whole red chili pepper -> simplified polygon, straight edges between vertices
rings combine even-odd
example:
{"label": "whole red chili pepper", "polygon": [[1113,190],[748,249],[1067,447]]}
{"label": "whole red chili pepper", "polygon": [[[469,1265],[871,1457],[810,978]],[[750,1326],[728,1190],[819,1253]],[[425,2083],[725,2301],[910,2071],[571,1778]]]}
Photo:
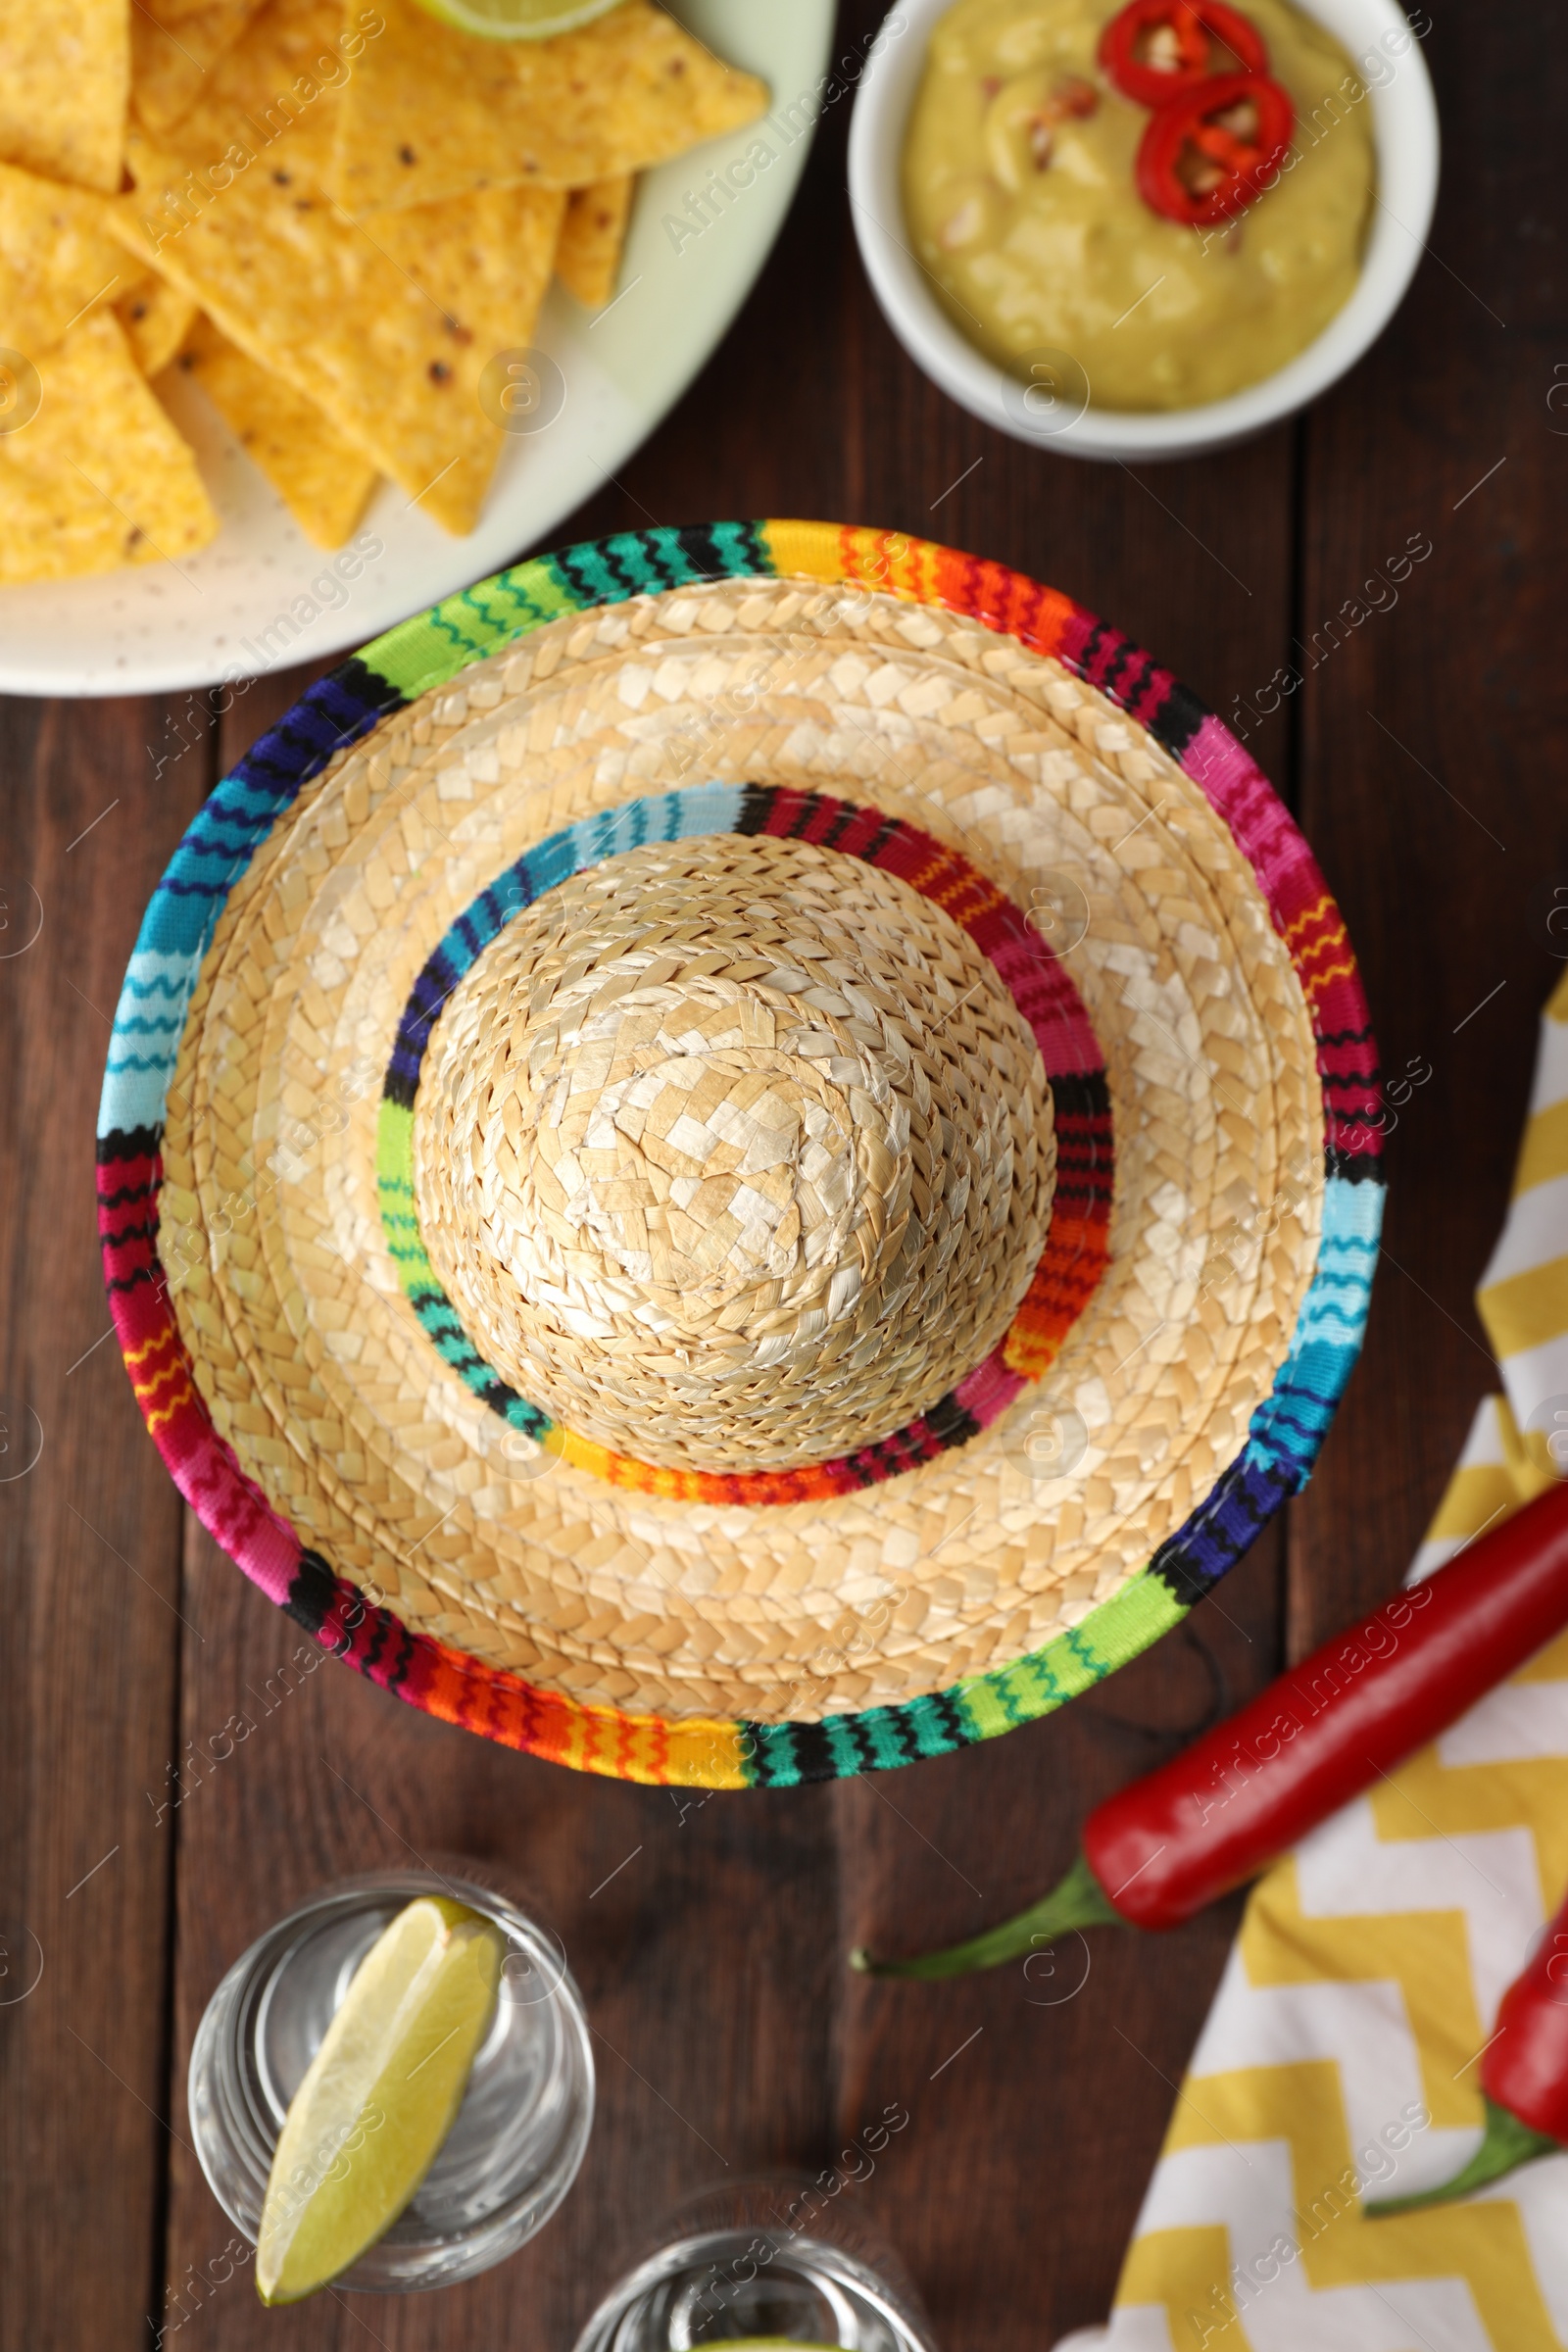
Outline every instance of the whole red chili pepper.
{"label": "whole red chili pepper", "polygon": [[1203,227],[1228,221],[1259,198],[1278,172],[1288,152],[1296,121],[1290,97],[1279,83],[1264,74],[1241,73],[1209,76],[1162,106],[1151,119],[1139,148],[1135,171],[1139,193],[1152,210],[1182,224]]}
{"label": "whole red chili pepper", "polygon": [[1495,2034],[1484,2053],[1480,2077],[1485,2108],[1485,2134],[1477,2153],[1453,2180],[1435,2190],[1366,2204],[1367,2216],[1392,2215],[1454,2199],[1503,2177],[1521,2165],[1568,2144],[1568,1903],[1566,1899],[1524,1971],[1508,1988],[1499,2007]]}
{"label": "whole red chili pepper", "polygon": [[1218,0],[1132,0],[1105,26],[1099,49],[1099,62],[1115,88],[1136,103],[1156,109],[1227,66],[1226,51],[1242,67],[1256,74],[1268,71],[1268,52],[1262,35],[1249,19]]}
{"label": "whole red chili pepper", "polygon": [[1177,1757],[1101,1803],[1085,1824],[1080,1857],[1056,1890],[1029,1909],[970,1941],[914,1959],[886,1963],[857,1952],[853,1964],[871,1974],[939,1978],[993,1966],[1026,1953],[1060,1933],[1103,1922],[1171,1929],[1256,1874],[1335,1812],[1443,1731],[1568,1624],[1568,1482],[1546,1491],[1434,1573],[1324,1645]]}

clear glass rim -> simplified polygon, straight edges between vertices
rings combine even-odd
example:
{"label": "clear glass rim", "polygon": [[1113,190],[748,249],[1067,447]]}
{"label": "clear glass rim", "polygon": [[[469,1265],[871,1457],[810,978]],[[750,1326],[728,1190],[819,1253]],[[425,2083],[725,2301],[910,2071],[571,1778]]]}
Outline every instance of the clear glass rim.
{"label": "clear glass rim", "polygon": [[[783,2192],[810,2186],[810,2175],[785,2168],[696,2192],[665,2215],[662,2227],[638,2239],[643,2250],[599,2301],[575,2340],[572,2352],[607,2352],[622,2320],[635,2303],[688,2265],[698,2262],[719,2237],[764,2238],[779,2249],[809,2244],[862,2296],[909,2352],[934,2352],[930,2322],[917,2288],[899,2254],[870,2218],[859,2216],[849,2234],[865,2242],[866,2254],[846,2246],[831,2233],[832,2213],[812,2217],[828,2222],[827,2230],[789,2227],[776,2210]],[[758,2211],[746,2216],[741,2209],[755,2199]],[[763,2218],[770,2203],[774,2208],[772,2219]]]}
{"label": "clear glass rim", "polygon": [[268,1967],[311,1922],[368,1894],[406,1897],[443,1892],[492,1916],[540,1972],[562,2034],[562,2063],[571,2077],[563,2131],[541,2174],[485,2218],[459,2232],[414,2237],[389,2232],[333,2283],[334,2289],[396,2293],[445,2285],[478,2275],[514,2252],[543,2229],[571,2189],[587,2149],[595,2107],[596,2076],[585,2007],[562,1947],[515,1900],[493,1866],[452,1856],[450,1868],[389,1868],[329,1882],[263,1932],[226,1971],[207,2004],[193,2042],[187,2080],[187,2109],[195,2150],[212,2194],[250,2245],[255,2246],[276,2134],[256,2108],[243,2056],[272,1995]]}

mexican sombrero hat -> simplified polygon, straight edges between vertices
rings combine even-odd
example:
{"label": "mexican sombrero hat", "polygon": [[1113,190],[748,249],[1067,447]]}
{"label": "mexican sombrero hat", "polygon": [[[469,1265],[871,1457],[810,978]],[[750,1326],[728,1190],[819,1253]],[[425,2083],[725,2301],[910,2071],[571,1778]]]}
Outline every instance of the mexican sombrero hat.
{"label": "mexican sombrero hat", "polygon": [[1164,671],[1064,597],[992,564],[872,530],[780,521],[626,536],[520,564],[395,629],[317,685],[217,789],[182,841],[146,915],[119,1007],[99,1124],[104,1264],[123,1350],[147,1421],[185,1497],[237,1563],[317,1639],[412,1702],[522,1749],[639,1781],[773,1786],[889,1766],[990,1737],[1054,1708],[1169,1629],[1306,1476],[1359,1343],[1382,1205],[1375,1052],[1345,926],[1295,825],[1239,743]]}

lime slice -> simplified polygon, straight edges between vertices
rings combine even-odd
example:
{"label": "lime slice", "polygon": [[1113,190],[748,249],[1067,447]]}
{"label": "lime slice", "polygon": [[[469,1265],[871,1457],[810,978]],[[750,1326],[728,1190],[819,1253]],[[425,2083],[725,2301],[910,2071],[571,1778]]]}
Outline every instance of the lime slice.
{"label": "lime slice", "polygon": [[621,4],[621,0],[419,0],[427,13],[449,25],[473,35],[498,40],[539,40],[579,28]]}
{"label": "lime slice", "polygon": [[289,2108],[274,2156],[262,2220],[256,2265],[257,2291],[268,2306],[300,2300],[341,2274],[386,2231],[413,2198],[457,2117],[473,2062],[493,2016],[506,1941],[494,1924],[457,1901],[423,1896],[409,1904],[389,1925],[362,1962]]}

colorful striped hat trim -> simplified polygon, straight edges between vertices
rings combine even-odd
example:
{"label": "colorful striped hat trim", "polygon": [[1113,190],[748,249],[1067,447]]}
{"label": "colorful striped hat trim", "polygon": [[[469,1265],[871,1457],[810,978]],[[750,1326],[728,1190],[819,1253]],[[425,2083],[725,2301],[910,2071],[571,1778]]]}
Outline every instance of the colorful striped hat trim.
{"label": "colorful striped hat trim", "polygon": [[[1260,771],[1217,718],[1151,659],[1067,598],[1003,566],[902,535],[817,523],[767,521],[623,535],[517,564],[399,626],[312,687],[217,788],[180,842],[144,918],[118,1008],[100,1109],[97,1156],[101,1248],[114,1319],[138,1403],[182,1494],[225,1551],[318,1642],[414,1705],[510,1745],[578,1768],[658,1785],[779,1787],[887,1768],[991,1738],[1051,1711],[1149,1646],[1234,1564],[1284,1499],[1305,1482],[1362,1340],[1383,1207],[1381,1091],[1365,1001],[1344,924],[1306,845]],[[421,1635],[306,1546],[267,1501],[215,1430],[178,1333],[156,1249],[164,1111],[188,1004],[226,897],[278,817],[337,753],[421,695],[547,621],[645,594],[755,575],[857,586],[961,614],[1056,661],[1145,727],[1200,788],[1245,853],[1297,974],[1311,1017],[1325,1109],[1323,1220],[1318,1257],[1283,1364],[1239,1454],[1203,1501],[1117,1594],[1027,1656],[933,1695],[809,1724],[658,1718],[575,1701]]]}

